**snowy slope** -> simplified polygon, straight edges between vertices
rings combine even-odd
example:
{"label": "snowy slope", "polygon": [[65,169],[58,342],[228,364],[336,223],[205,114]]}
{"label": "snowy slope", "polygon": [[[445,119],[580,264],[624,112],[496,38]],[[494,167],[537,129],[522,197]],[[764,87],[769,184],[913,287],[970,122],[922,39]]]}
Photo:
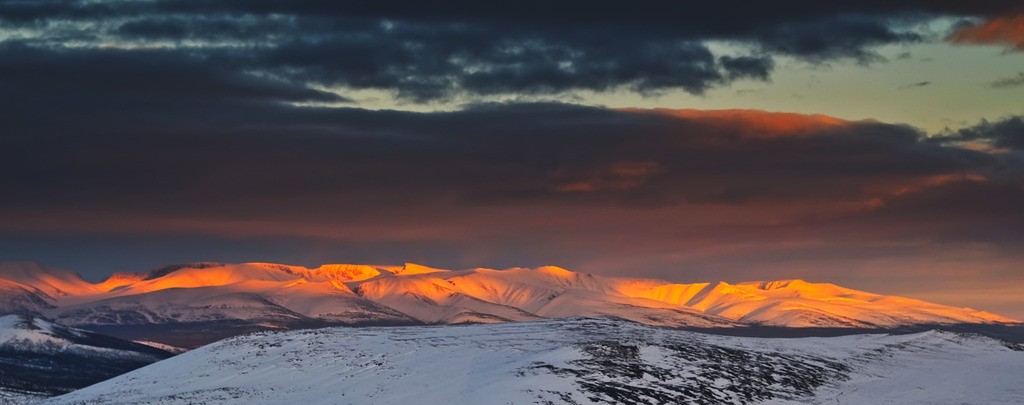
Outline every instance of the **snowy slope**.
{"label": "snowy slope", "polygon": [[168,357],[172,353],[150,347],[56,324],[43,319],[24,315],[0,315],[0,390],[3,403],[14,403],[16,398],[64,393],[123,373]]}
{"label": "snowy slope", "polygon": [[755,403],[790,404],[948,403],[965,404],[1024,403],[1024,388],[1019,381],[1024,372],[1024,353],[989,338],[935,331],[900,336],[860,335],[831,338],[772,339],[728,337],[657,328],[616,320],[570,319],[488,325],[379,328],[336,328],[283,332],[264,332],[224,340],[46,402],[53,404],[155,403],[177,404],[196,403],[254,404],[287,403],[323,404],[574,403]]}
{"label": "snowy slope", "polygon": [[157,358],[168,354],[161,350],[96,334],[88,331],[76,329],[53,323],[44,319],[21,315],[2,315],[0,319],[0,350],[43,353],[65,352],[101,356],[113,354],[123,357],[135,357],[149,359]]}
{"label": "snowy slope", "polygon": [[[120,273],[101,283],[88,283],[72,272],[41,267],[30,263],[0,263],[0,313],[40,314],[63,324],[103,331],[132,340],[144,340],[179,346],[195,346],[227,336],[262,329],[282,329],[329,325],[375,325],[489,323],[569,317],[621,318],[658,326],[713,328],[758,325],[793,327],[886,328],[927,324],[1003,324],[1014,320],[966,308],[956,308],[907,298],[884,296],[822,283],[788,280],[770,282],[674,284],[662,281],[602,277],[551,266],[536,268],[446,270],[411,264],[392,266],[333,264],[313,268],[269,263],[197,263],[169,266],[146,273]],[[168,327],[147,332],[144,325],[160,325]]]}
{"label": "snowy slope", "polygon": [[52,299],[46,294],[27,285],[3,279],[0,279],[0,314],[21,314],[30,315],[39,314],[46,310],[55,308],[51,303]]}

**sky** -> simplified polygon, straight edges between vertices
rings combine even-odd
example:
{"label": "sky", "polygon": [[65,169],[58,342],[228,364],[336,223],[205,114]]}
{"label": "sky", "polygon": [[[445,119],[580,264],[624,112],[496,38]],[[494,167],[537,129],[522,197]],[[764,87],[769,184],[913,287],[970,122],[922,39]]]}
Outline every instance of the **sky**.
{"label": "sky", "polygon": [[23,260],[75,270],[94,282],[118,271],[144,271],[167,264],[198,261],[273,262],[312,266],[340,262],[392,264],[415,262],[443,268],[559,266],[602,275],[658,278],[679,282],[803,279],[975,308],[1024,319],[1024,49],[1024,8],[1019,1],[964,1],[610,2],[452,2],[103,1],[0,1],[0,261]]}

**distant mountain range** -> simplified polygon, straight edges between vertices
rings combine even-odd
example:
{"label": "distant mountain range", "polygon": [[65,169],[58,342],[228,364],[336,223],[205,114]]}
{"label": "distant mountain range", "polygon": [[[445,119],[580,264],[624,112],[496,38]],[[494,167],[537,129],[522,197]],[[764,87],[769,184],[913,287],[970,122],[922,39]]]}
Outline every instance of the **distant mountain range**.
{"label": "distant mountain range", "polygon": [[394,325],[492,323],[575,317],[623,319],[654,326],[727,329],[754,327],[856,329],[887,329],[926,325],[1013,325],[1019,321],[982,311],[848,289],[832,284],[789,280],[762,282],[677,284],[656,280],[603,277],[554,267],[493,269],[446,270],[411,264],[396,266],[333,264],[316,268],[266,263],[197,263],[169,266],[146,273],[119,273],[100,283],[89,283],[73,272],[20,262],[0,264],[0,313],[42,316],[57,323],[128,338],[191,348],[226,337],[258,330],[337,325]]}

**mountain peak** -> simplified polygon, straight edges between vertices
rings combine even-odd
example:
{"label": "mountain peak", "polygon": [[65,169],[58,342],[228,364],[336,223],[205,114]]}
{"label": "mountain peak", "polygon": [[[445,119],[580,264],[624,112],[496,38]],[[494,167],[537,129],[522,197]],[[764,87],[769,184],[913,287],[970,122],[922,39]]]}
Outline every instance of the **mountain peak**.
{"label": "mountain peak", "polygon": [[349,282],[362,281],[383,275],[381,270],[375,266],[368,265],[346,264],[324,264],[317,268],[315,272],[330,279],[345,282]]}
{"label": "mountain peak", "polygon": [[573,272],[562,267],[554,266],[542,266],[537,268],[536,267],[536,271],[547,274],[560,277],[568,277],[577,275],[579,273]]}

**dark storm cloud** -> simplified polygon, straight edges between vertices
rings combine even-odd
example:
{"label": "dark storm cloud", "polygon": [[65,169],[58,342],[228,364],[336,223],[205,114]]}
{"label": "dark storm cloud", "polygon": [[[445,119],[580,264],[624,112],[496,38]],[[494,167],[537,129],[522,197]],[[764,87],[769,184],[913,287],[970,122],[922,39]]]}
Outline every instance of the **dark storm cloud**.
{"label": "dark storm cloud", "polygon": [[240,73],[233,67],[210,55],[193,55],[186,51],[157,49],[153,50],[89,49],[70,48],[52,49],[36,47],[13,41],[0,42],[0,73],[8,96],[4,101],[10,109],[33,102],[39,108],[38,113],[45,114],[64,105],[80,108],[80,100],[87,100],[91,103],[107,103],[128,106],[138,103],[144,108],[146,103],[173,105],[177,107],[187,107],[185,101],[211,103],[232,100],[242,103],[319,101],[324,102],[345,101],[334,93],[319,91],[259,75]]}
{"label": "dark storm cloud", "polygon": [[[1,233],[41,235],[57,234],[228,237],[303,238],[299,245],[326,240],[352,241],[333,254],[361,259],[368,251],[352,253],[354,246],[372,246],[383,254],[365,260],[389,261],[425,258],[459,267],[480,260],[515,265],[592,260],[597,255],[654,258],[681,245],[696,249],[710,238],[727,244],[811,239],[855,243],[927,238],[955,242],[1017,243],[1022,223],[1019,211],[1021,166],[1008,168],[994,155],[929,142],[913,128],[870,122],[819,124],[813,117],[740,111],[761,126],[738,126],[735,119],[700,112],[684,116],[555,104],[489,104],[452,112],[421,113],[300,107],[279,103],[251,103],[230,99],[167,99],[164,111],[152,111],[97,95],[76,100],[52,121],[33,127],[31,111],[44,105],[28,98],[19,114],[4,116],[13,129],[0,146]],[[255,261],[270,253],[248,251],[232,255]],[[33,88],[46,83],[22,83]]]}
{"label": "dark storm cloud", "polygon": [[[24,210],[82,211],[107,210],[141,217],[170,216],[345,220],[356,212],[366,216],[523,204],[651,209],[685,204],[820,203],[856,204],[937,176],[990,172],[1003,162],[990,154],[944,145],[909,127],[866,122],[817,125],[814,118],[740,112],[758,125],[737,127],[734,117],[627,112],[559,104],[485,104],[453,112],[419,113],[308,106],[350,102],[322,87],[392,90],[405,100],[428,101],[463,93],[479,95],[565,94],[575,91],[628,89],[650,95],[675,88],[696,93],[740,79],[770,80],[776,54],[820,62],[838,59],[873,60],[872,46],[923,39],[901,27],[940,14],[989,16],[1005,12],[1014,1],[967,5],[956,2],[795,2],[789,5],[716,2],[699,6],[673,3],[625,4],[520,3],[484,7],[477,3],[227,2],[159,1],[118,3],[10,2],[0,3],[0,18],[19,33],[0,43],[0,115],[4,198],[0,203],[11,217]],[[747,50],[721,54],[708,40],[725,40]],[[1013,145],[1004,128],[983,129],[998,144]]]}
{"label": "dark storm cloud", "polygon": [[1019,165],[1010,176],[1003,178],[958,178],[905,193],[880,198],[878,206],[846,217],[833,219],[827,227],[832,236],[849,237],[856,235],[882,234],[884,239],[928,241],[931,245],[944,245],[985,244],[990,249],[1001,250],[1016,257],[1020,252],[1019,245],[1024,242],[1024,212],[1020,207],[1024,206],[1024,171]]}
{"label": "dark storm cloud", "polygon": [[[814,117],[747,112],[731,117],[618,111],[560,104],[487,104],[452,112],[421,113],[295,106],[287,102],[316,100],[337,101],[336,96],[261,75],[231,76],[231,66],[214,56],[196,56],[180,50],[51,50],[10,43],[0,46],[0,88],[12,96],[0,100],[5,135],[0,169],[6,197],[0,205],[11,211],[32,208],[113,210],[141,216],[166,215],[219,216],[344,217],[339,206],[361,213],[410,208],[409,195],[421,206],[465,207],[510,204],[582,205],[656,207],[686,203],[727,204],[797,201],[857,201],[871,197],[872,184],[905,182],[924,177],[980,170],[994,164],[990,155],[923,141],[921,132],[909,127],[866,122],[819,125]],[[748,117],[759,125],[736,127]]]}
{"label": "dark storm cloud", "polygon": [[719,59],[723,67],[728,73],[730,78],[738,78],[745,77],[763,80],[768,80],[774,67],[774,61],[769,57],[764,56],[758,57],[753,57],[749,56],[743,57],[736,57],[724,56]]}
{"label": "dark storm cloud", "polygon": [[984,120],[977,125],[953,131],[948,131],[931,138],[935,142],[951,142],[982,141],[991,142],[994,146],[1018,150],[1024,150],[1024,116],[1013,116],[992,122]]}
{"label": "dark storm cloud", "polygon": [[[857,256],[878,258],[882,251],[912,255],[899,244],[924,239],[948,244],[989,243],[1012,250],[1023,240],[1021,165],[1011,166],[997,156],[929,141],[914,128],[873,122],[834,122],[813,117],[750,112],[725,117],[703,112],[682,115],[553,104],[488,104],[451,112],[421,113],[293,106],[283,103],[251,103],[230,98],[165,100],[159,112],[100,93],[70,100],[52,120],[42,123],[30,112],[47,106],[40,100],[26,98],[17,114],[4,114],[6,131],[0,147],[0,235],[19,242],[5,245],[7,257],[23,257],[22,244],[70,252],[95,242],[103,253],[118,257],[156,251],[146,264],[203,258],[230,260],[395,262],[414,259],[452,267],[481,265],[600,264],[605,268],[645,268],[663,278],[684,267],[695,281],[713,277],[759,278],[754,269]],[[1,86],[45,89],[48,84],[3,80]],[[664,255],[687,254],[686,267]],[[731,251],[727,248],[753,244],[760,249]],[[737,125],[745,116],[760,125]],[[171,254],[161,249],[188,249]]]}
{"label": "dark storm cloud", "polygon": [[[903,194],[888,198],[884,207],[873,212],[872,216],[889,220],[896,219],[918,221],[923,223],[938,222],[949,220],[960,222],[978,220],[989,222],[1002,222],[1020,229],[1017,225],[1024,223],[1024,188],[1018,181],[984,181],[976,179],[961,178],[932,187],[924,188],[916,192]],[[1018,237],[1024,235],[1018,232]]]}
{"label": "dark storm cloud", "polygon": [[850,58],[862,63],[867,63],[882,60],[881,56],[871,50],[871,46],[893,43],[921,41],[922,36],[911,32],[900,32],[894,29],[885,21],[872,16],[857,16],[842,15],[808,21],[786,24],[757,33],[760,42],[767,51],[796,56],[813,61],[819,62],[843,58]]}
{"label": "dark storm cloud", "polygon": [[[436,3],[397,1],[386,2],[166,1],[144,2],[15,2],[0,3],[0,19],[13,28],[35,33],[18,40],[39,47],[59,48],[70,45],[93,50],[116,43],[131,50],[141,45],[178,49],[192,57],[215,61],[220,74],[273,76],[298,87],[316,85],[392,91],[405,100],[420,102],[449,98],[454,95],[559,94],[573,91],[626,89],[648,94],[677,89],[697,94],[739,79],[768,80],[774,64],[772,55],[788,55],[815,62],[850,59],[865,63],[879,60],[873,46],[923,39],[903,26],[938,15],[992,15],[1020,6],[1014,1],[995,1],[971,6],[956,2],[790,2],[785,4],[740,2],[684,3],[654,2],[613,3],[528,1],[505,5],[463,1]],[[748,53],[720,55],[707,46],[709,39],[742,44]]]}

